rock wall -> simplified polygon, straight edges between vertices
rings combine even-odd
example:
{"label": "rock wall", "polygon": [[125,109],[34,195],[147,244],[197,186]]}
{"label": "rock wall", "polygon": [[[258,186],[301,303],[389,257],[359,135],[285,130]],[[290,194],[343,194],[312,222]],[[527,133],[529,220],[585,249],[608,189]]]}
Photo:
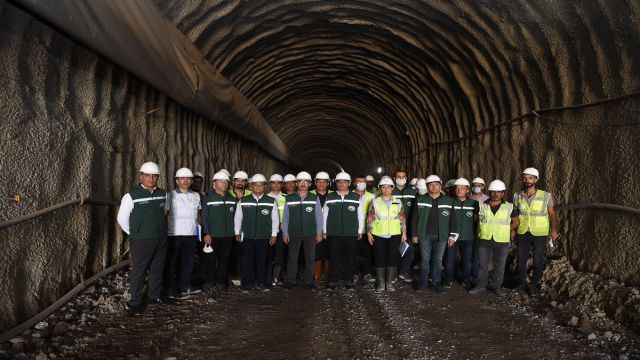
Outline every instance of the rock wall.
{"label": "rock wall", "polygon": [[[87,196],[118,200],[137,180],[137,170],[143,161],[157,161],[161,168],[160,186],[172,189],[175,170],[183,165],[203,172],[208,178],[219,168],[270,173],[279,165],[259,148],[219,128],[211,121],[191,112],[117,67],[5,1],[0,1],[0,155],[0,184],[3,199],[20,193],[24,200],[17,204],[4,199],[0,203],[0,221],[8,220],[68,200]],[[0,331],[25,320],[57,299],[86,277],[118,261],[128,247],[115,221],[116,207],[72,206],[24,223],[0,230],[3,250],[0,260]]]}

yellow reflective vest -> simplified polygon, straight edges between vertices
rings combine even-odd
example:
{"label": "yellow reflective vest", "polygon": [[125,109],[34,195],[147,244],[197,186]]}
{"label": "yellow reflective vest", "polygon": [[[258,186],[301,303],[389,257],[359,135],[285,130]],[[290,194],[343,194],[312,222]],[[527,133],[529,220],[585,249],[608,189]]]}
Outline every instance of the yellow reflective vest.
{"label": "yellow reflective vest", "polygon": [[375,219],[372,224],[372,228],[371,232],[373,235],[380,236],[397,235],[401,234],[401,223],[399,217],[400,210],[403,205],[400,199],[392,198],[389,208],[387,207],[382,197],[377,197],[372,203],[375,210]]}
{"label": "yellow reflective vest", "polygon": [[520,194],[514,194],[514,202],[518,206],[520,214],[520,224],[517,229],[517,234],[524,234],[528,232],[535,236],[545,236],[549,235],[550,223],[548,215],[548,205],[551,194],[542,190],[537,190],[530,204],[528,203],[526,198]]}
{"label": "yellow reflective vest", "polygon": [[485,203],[480,203],[478,233],[478,238],[481,240],[493,240],[500,243],[508,243],[510,240],[510,235],[511,215],[513,211],[513,204],[505,201],[500,206],[500,207],[494,215],[489,205]]}

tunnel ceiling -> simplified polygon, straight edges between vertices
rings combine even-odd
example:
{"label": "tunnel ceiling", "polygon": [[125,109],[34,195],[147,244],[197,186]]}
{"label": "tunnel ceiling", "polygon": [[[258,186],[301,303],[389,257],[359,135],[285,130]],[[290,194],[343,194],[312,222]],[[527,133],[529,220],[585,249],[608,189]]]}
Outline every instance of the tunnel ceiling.
{"label": "tunnel ceiling", "polygon": [[639,70],[638,47],[638,3],[619,1],[435,1],[431,2],[335,1],[284,2],[280,1],[241,1],[155,0],[162,13],[191,39],[213,65],[256,105],[295,158],[301,159],[307,170],[336,169],[335,161],[349,171],[365,172],[380,164],[392,164],[428,147],[429,142],[453,139],[541,107],[566,105],[619,95],[637,88]]}

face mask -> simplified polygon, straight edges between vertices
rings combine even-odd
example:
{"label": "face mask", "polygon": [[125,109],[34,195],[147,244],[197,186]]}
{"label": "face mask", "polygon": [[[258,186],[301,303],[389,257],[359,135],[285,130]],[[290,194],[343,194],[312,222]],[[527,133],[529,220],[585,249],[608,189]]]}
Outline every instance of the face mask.
{"label": "face mask", "polygon": [[420,195],[425,195],[427,193],[427,189],[420,189],[418,190]]}
{"label": "face mask", "polygon": [[396,179],[396,184],[399,186],[404,186],[406,184],[407,180],[406,178],[404,179]]}
{"label": "face mask", "polygon": [[472,191],[474,194],[478,194],[481,193],[481,188],[479,187],[474,187],[473,186]]}
{"label": "face mask", "polygon": [[357,183],[356,185],[356,189],[359,191],[363,191],[366,190],[367,184],[365,183]]}

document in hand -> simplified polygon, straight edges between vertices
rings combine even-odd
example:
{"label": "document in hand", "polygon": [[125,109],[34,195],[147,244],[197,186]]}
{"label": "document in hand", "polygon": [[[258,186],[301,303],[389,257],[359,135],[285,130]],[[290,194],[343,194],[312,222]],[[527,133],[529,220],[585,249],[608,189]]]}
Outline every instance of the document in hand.
{"label": "document in hand", "polygon": [[407,241],[403,241],[405,242],[401,242],[399,246],[399,252],[401,257],[404,256],[404,255],[409,247],[409,245]]}

